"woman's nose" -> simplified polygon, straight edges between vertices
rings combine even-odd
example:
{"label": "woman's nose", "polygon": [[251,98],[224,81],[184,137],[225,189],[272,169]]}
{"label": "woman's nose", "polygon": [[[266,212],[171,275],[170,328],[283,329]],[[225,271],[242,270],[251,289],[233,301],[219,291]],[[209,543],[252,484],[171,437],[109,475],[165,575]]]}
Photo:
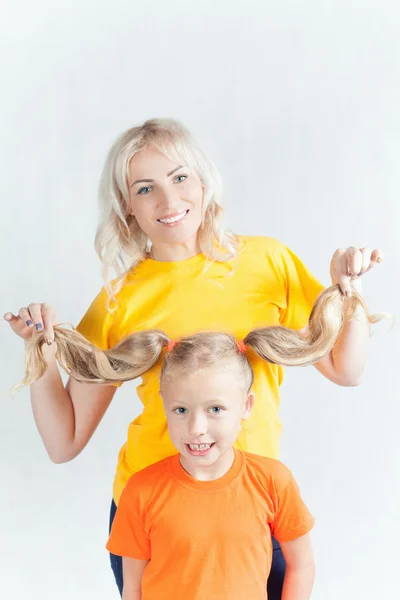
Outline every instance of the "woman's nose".
{"label": "woman's nose", "polygon": [[159,194],[159,207],[167,209],[171,211],[178,208],[179,197],[175,189],[171,187],[167,187],[165,188],[161,188]]}

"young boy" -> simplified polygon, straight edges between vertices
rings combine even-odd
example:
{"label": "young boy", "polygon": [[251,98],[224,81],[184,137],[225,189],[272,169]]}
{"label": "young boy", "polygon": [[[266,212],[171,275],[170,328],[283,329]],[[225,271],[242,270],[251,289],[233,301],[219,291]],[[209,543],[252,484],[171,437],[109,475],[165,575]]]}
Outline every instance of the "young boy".
{"label": "young boy", "polygon": [[278,461],[250,454],[233,447],[241,429],[242,421],[248,418],[255,402],[251,387],[253,375],[245,353],[246,348],[225,334],[198,334],[169,345],[161,376],[161,393],[167,418],[170,437],[178,453],[146,468],[131,477],[121,497],[107,546],[108,551],[123,557],[123,600],[265,600],[267,596],[267,581],[272,558],[272,535],[280,542],[286,563],[282,600],[309,600],[314,578],[314,560],[308,533],[313,528],[314,520],[301,498],[291,472]]}

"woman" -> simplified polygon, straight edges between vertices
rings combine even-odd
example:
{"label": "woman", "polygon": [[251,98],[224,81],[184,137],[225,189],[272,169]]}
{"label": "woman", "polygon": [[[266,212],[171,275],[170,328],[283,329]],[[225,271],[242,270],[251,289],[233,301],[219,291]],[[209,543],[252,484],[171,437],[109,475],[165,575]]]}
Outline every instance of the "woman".
{"label": "woman", "polygon": [[[111,347],[136,330],[162,329],[174,340],[201,330],[228,331],[240,339],[254,327],[279,324],[298,330],[305,326],[312,306],[322,287],[294,253],[272,238],[237,236],[225,232],[220,223],[222,208],[220,179],[214,166],[189,133],[178,123],[168,120],[153,120],[130,130],[120,137],[111,149],[104,168],[100,191],[102,214],[96,238],[96,248],[102,262],[105,285],[77,327],[86,338],[102,349]],[[80,453],[94,432],[116,392],[116,386],[80,383],[70,378],[65,389],[54,358],[53,327],[55,316],[53,308],[45,304],[31,304],[16,315],[8,313],[4,316],[16,334],[28,341],[36,330],[44,333],[48,342],[46,349],[48,369],[44,376],[30,387],[35,420],[50,458],[57,463],[69,461]],[[137,392],[144,406],[143,413],[129,425],[127,441],[120,451],[110,516],[112,522],[119,499],[129,477],[135,472],[176,452],[169,438],[159,390],[159,369],[158,364],[144,375]],[[255,377],[254,390],[257,400],[254,410],[236,443],[240,449],[264,456],[278,457],[281,428],[278,415],[282,368],[251,357]],[[356,319],[348,319],[332,352],[315,365],[323,375],[339,385],[358,385],[364,366],[369,329],[365,315],[360,312]],[[381,252],[352,247],[335,251],[330,266],[331,283],[339,285],[344,294],[351,295],[351,285],[383,258]],[[268,586],[269,599],[280,599],[285,565],[279,546],[275,542],[273,563]],[[111,563],[121,594],[123,584],[121,560],[111,554]],[[109,282],[109,268],[116,272],[116,280]]]}

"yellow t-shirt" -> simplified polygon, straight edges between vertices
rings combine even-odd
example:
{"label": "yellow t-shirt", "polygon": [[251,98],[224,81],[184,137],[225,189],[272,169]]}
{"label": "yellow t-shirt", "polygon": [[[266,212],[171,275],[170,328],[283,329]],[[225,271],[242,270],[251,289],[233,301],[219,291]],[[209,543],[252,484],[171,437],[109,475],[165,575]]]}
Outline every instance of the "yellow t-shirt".
{"label": "yellow t-shirt", "polygon": [[[104,289],[96,297],[77,328],[89,340],[102,349],[110,348],[133,332],[152,329],[163,329],[171,339],[178,339],[200,331],[227,331],[240,340],[254,327],[281,324],[289,328],[300,329],[306,324],[314,301],[323,288],[293,252],[275,239],[264,237],[240,237],[243,243],[238,259],[229,263],[209,262],[202,254],[182,261],[172,262],[159,262],[148,258],[129,272],[123,287],[117,296],[119,308],[111,315],[107,310],[107,295]],[[143,412],[129,425],[127,441],[120,451],[114,485],[114,498],[117,503],[130,475],[176,452],[168,434],[165,414],[159,392],[160,363],[143,375],[137,391],[143,405]],[[255,378],[253,387],[256,397],[255,407],[239,435],[236,446],[241,450],[272,458],[278,458],[281,425],[278,414],[279,404],[279,388],[283,378],[282,367],[268,364],[257,357],[250,356]]]}

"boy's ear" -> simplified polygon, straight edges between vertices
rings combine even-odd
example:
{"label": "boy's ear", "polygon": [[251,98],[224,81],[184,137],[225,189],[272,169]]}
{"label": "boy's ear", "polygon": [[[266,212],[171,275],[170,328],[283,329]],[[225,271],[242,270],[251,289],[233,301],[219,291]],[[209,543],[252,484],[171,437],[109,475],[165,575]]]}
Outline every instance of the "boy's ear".
{"label": "boy's ear", "polygon": [[250,415],[254,406],[255,400],[255,396],[253,391],[248,391],[247,395],[243,409],[242,419],[244,420],[248,418]]}

